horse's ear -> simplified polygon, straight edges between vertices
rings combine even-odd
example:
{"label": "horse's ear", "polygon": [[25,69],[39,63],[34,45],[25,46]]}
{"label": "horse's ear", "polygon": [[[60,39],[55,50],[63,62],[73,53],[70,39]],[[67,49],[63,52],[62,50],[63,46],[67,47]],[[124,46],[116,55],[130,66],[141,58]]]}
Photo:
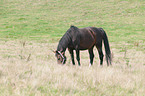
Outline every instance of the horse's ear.
{"label": "horse's ear", "polygon": [[56,51],[52,50],[52,52],[57,53]]}
{"label": "horse's ear", "polygon": [[55,53],[59,54],[58,50],[57,52],[56,50]]}

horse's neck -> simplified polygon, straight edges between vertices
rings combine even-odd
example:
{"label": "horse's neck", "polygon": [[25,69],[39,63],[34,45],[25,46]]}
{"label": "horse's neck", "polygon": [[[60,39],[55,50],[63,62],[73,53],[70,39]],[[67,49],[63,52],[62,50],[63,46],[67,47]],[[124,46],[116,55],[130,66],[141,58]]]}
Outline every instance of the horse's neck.
{"label": "horse's neck", "polygon": [[67,47],[62,45],[62,44],[59,43],[57,49],[57,51],[61,51],[62,52],[63,51],[64,53]]}
{"label": "horse's neck", "polygon": [[61,51],[65,52],[67,47],[68,47],[69,43],[69,41],[65,40],[61,40],[58,45],[58,46],[57,50],[60,51]]}
{"label": "horse's neck", "polygon": [[69,33],[67,33],[69,32],[65,33],[59,42],[57,50],[60,51],[66,52],[65,51],[67,47],[68,47],[70,42],[71,42],[71,37]]}

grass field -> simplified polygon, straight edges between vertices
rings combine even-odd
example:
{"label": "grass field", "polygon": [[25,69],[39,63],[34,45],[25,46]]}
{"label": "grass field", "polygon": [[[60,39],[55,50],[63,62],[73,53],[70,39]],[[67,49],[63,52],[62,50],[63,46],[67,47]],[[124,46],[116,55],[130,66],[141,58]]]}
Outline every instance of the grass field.
{"label": "grass field", "polygon": [[[125,0],[127,1],[119,0],[68,0],[1,0],[0,3],[0,72],[0,96],[145,96],[145,29],[145,14],[144,10],[145,0]],[[94,47],[95,54],[95,58],[94,65],[89,68],[89,56],[87,51],[81,52],[81,67],[72,65],[68,51],[66,51],[67,61],[66,65],[62,66],[57,64],[54,54],[51,50],[55,50],[57,46],[58,42],[61,37],[66,31],[71,25],[75,25],[80,28],[89,26],[102,27],[107,33],[110,43],[111,49],[113,56],[113,66],[107,67],[106,60],[103,67],[99,67],[99,62],[97,50]]]}

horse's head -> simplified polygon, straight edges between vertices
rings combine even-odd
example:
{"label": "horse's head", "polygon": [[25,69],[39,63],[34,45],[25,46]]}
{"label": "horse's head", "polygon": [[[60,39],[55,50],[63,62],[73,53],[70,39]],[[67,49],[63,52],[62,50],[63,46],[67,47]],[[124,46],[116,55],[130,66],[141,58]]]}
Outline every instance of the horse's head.
{"label": "horse's head", "polygon": [[55,51],[55,55],[57,59],[58,64],[65,64],[66,60],[66,57],[64,52],[59,51]]}

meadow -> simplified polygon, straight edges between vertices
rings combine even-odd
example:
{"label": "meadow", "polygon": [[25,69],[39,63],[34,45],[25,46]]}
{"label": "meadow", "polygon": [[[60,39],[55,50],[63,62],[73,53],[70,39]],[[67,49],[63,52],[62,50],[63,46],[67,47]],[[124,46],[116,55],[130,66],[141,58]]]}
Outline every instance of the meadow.
{"label": "meadow", "polygon": [[[127,1],[119,0],[68,0],[1,0],[0,3],[0,96],[144,96],[145,92],[145,29],[144,31],[145,23],[145,14],[144,10],[145,0],[125,0]],[[112,53],[113,58],[113,62],[112,66],[107,67],[106,61],[104,57],[104,66],[100,68],[98,54],[96,48],[94,48],[95,56],[94,65],[89,68],[89,55],[87,51],[81,51],[81,64],[80,68],[77,64],[74,66],[72,65],[68,51],[66,50],[67,62],[64,66],[57,64],[56,59],[54,53],[50,50],[56,50],[57,46],[59,40],[66,31],[71,26],[69,25],[74,25],[80,28],[91,26],[98,27],[102,27],[106,32],[108,36]]]}

